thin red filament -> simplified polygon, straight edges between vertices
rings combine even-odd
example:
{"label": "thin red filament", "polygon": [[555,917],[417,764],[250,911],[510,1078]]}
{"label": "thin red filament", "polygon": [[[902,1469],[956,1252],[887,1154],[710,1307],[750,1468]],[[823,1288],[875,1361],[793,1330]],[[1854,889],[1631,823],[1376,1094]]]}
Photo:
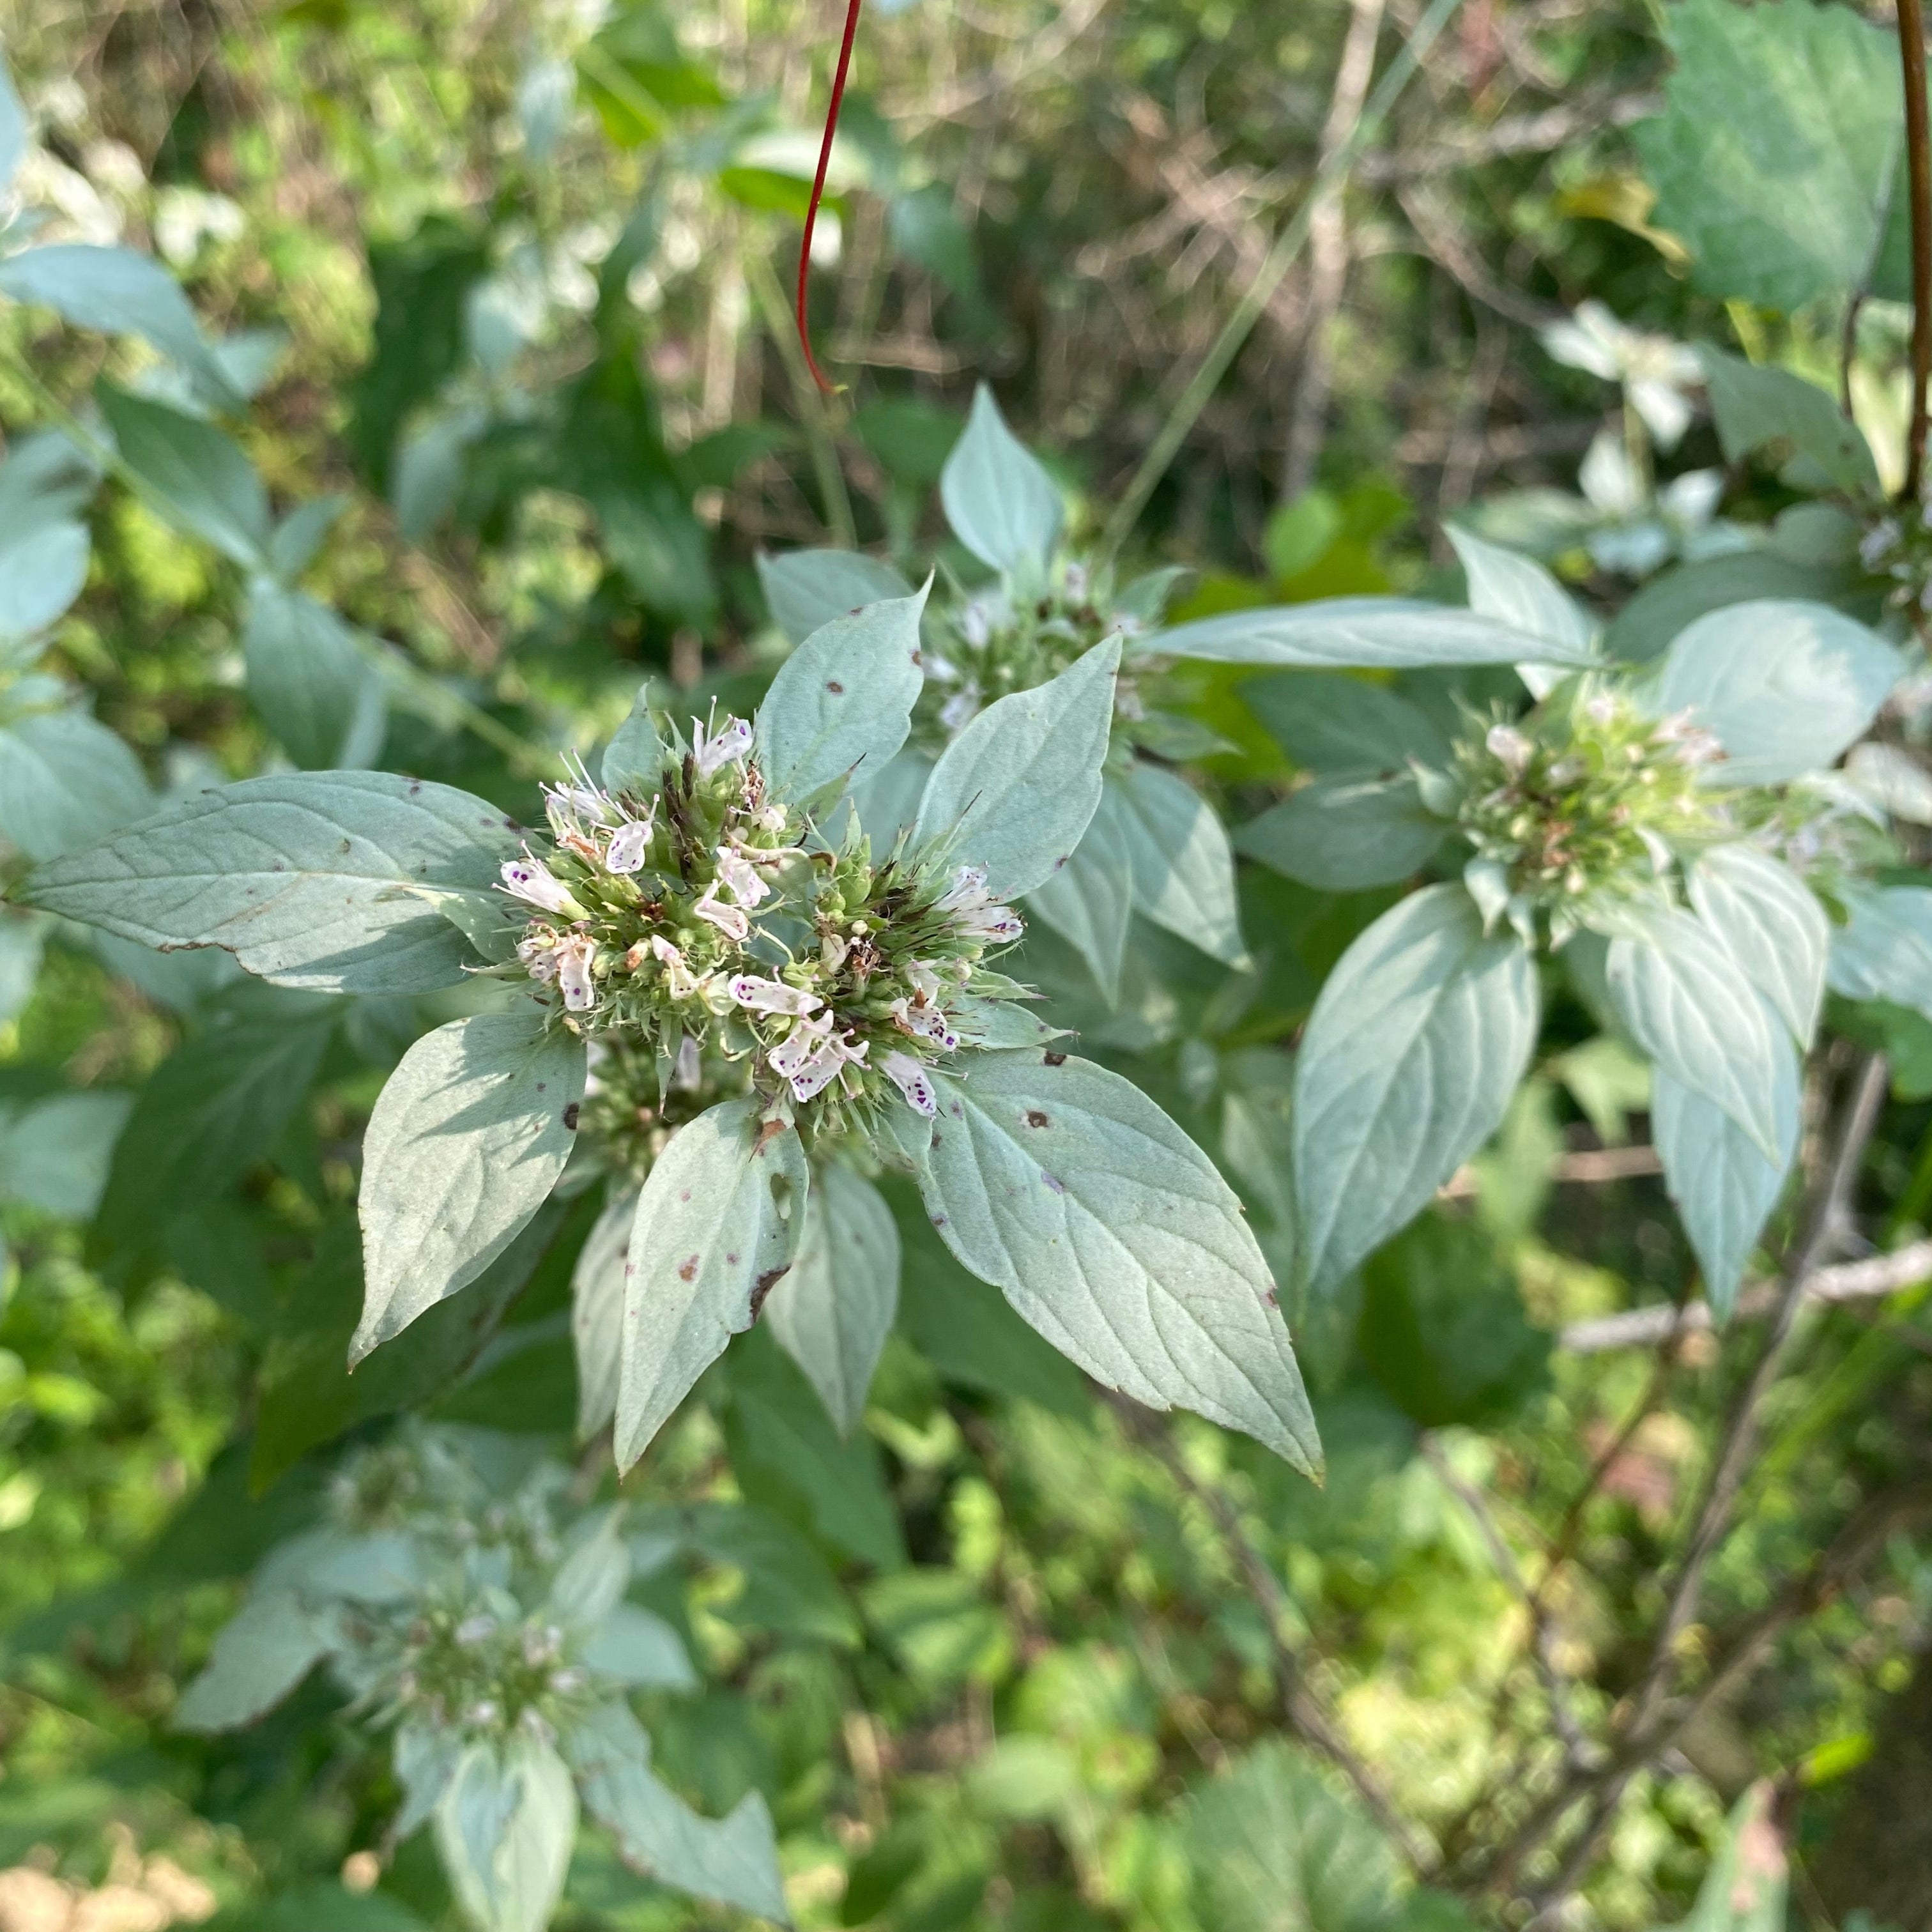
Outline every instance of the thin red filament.
{"label": "thin red filament", "polygon": [[812,238],[824,193],[829,162],[838,122],[862,1],[848,0],[843,35],[833,81],[822,142],[802,238],[796,280],[796,314],[797,331],[808,368],[821,392],[834,393],[835,386],[820,370],[813,352],[807,315],[808,280]]}

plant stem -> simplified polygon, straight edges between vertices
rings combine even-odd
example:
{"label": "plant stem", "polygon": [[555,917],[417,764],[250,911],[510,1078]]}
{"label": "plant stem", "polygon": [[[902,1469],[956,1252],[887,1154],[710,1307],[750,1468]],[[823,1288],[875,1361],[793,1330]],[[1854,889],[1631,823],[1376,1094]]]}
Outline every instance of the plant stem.
{"label": "plant stem", "polygon": [[1394,60],[1353,125],[1316,171],[1310,188],[1174,404],[1118,502],[1102,534],[1100,549],[1105,557],[1116,556],[1264,309],[1306,244],[1315,216],[1331,194],[1338,191],[1364,148],[1380,128],[1401,91],[1454,14],[1461,0],[1433,0],[1412,35]]}
{"label": "plant stem", "polygon": [[1910,224],[1913,320],[1912,338],[1912,400],[1906,472],[1900,495],[1908,500],[1917,500],[1921,490],[1928,429],[1928,388],[1932,388],[1932,126],[1929,126],[1923,0],[1898,0],[1897,14],[1903,70]]}
{"label": "plant stem", "polygon": [[767,328],[784,364],[822,497],[826,525],[841,547],[856,548],[856,522],[839,461],[825,400],[806,364],[804,353],[777,276],[765,254],[754,245],[747,253],[747,277]]}

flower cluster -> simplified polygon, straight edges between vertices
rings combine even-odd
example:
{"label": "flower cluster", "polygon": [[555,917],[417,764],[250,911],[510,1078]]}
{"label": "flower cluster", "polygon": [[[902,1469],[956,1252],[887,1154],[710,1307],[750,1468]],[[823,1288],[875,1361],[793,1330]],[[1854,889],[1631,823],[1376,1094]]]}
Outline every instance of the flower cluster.
{"label": "flower cluster", "polygon": [[640,1184],[674,1132],[717,1102],[742,1096],[750,1088],[751,1065],[747,1059],[730,1060],[714,1046],[704,1049],[687,1035],[675,1063],[667,1063],[647,1048],[620,1033],[596,1037],[589,1042],[588,1068],[578,1134],[603,1168]]}
{"label": "flower cluster", "polygon": [[1581,909],[1592,900],[1637,896],[1653,890],[1681,850],[1735,834],[1736,796],[1720,798],[1700,781],[1701,770],[1722,755],[1715,738],[1682,716],[1657,720],[1617,693],[1578,686],[1521,720],[1483,722],[1456,746],[1452,777],[1429,804],[1454,819],[1475,853],[1469,881],[1491,914],[1504,910],[1520,925],[1541,914],[1558,944],[1579,922]]}
{"label": "flower cluster", "polygon": [[983,870],[952,864],[937,847],[914,851],[904,838],[881,864],[855,824],[835,850],[787,803],[768,796],[748,725],[732,718],[668,752],[654,793],[598,788],[579,765],[566,784],[546,789],[550,840],[503,866],[503,891],[529,911],[513,966],[554,994],[561,1021],[600,1048],[590,1111],[609,1136],[628,1144],[619,1164],[640,1172],[689,1109],[673,1103],[674,1094],[721,1096],[735,1078],[766,1100],[767,1117],[814,1128],[866,1126],[895,1094],[926,1116],[937,1111],[932,1068],[978,1034],[983,1001],[1025,995],[983,962],[1022,936],[1020,919],[990,894]]}
{"label": "flower cluster", "polygon": [[1888,600],[1895,607],[1910,610],[1916,619],[1932,614],[1932,503],[1916,511],[1887,514],[1870,524],[1861,539],[1858,552],[1860,562],[1868,572],[1891,580],[1894,586]]}
{"label": "flower cluster", "polygon": [[[934,610],[928,620],[931,637],[923,655],[927,684],[920,720],[936,748],[954,735],[985,706],[1010,694],[1047,683],[1108,636],[1141,633],[1159,616],[1159,598],[1113,594],[1110,572],[1063,560],[1055,566],[1048,588],[1036,597],[1024,598],[1003,585],[983,589],[948,610]],[[1124,675],[1116,688],[1116,707],[1124,721],[1132,721],[1142,708],[1133,682]]]}

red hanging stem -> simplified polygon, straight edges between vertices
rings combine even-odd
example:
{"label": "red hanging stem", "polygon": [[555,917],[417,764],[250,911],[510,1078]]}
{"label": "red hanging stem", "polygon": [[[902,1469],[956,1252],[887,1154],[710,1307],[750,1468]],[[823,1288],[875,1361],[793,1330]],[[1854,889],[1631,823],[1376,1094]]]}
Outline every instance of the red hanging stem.
{"label": "red hanging stem", "polygon": [[808,369],[821,392],[834,393],[835,386],[820,370],[813,352],[807,316],[807,292],[812,244],[842,104],[862,0],[849,0],[818,161],[802,238],[796,280],[796,314],[797,331]]}

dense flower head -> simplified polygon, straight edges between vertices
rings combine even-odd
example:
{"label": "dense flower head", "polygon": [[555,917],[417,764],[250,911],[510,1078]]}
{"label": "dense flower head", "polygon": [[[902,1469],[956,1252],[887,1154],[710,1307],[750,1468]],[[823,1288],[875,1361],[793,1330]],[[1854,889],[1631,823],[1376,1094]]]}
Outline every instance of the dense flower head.
{"label": "dense flower head", "polygon": [[667,1060],[649,1048],[621,1034],[609,1034],[589,1042],[589,1063],[578,1136],[603,1168],[641,1183],[674,1132],[720,1101],[741,1097],[750,1090],[752,1068],[748,1058],[730,1059],[714,1045],[702,1048],[695,1038],[686,1036],[674,1060]]}
{"label": "dense flower head", "polygon": [[[1058,561],[1043,592],[1028,597],[1000,584],[982,588],[944,610],[935,608],[928,620],[929,639],[923,655],[927,684],[918,722],[935,746],[956,734],[986,706],[1008,694],[1048,682],[1108,636],[1143,632],[1158,618],[1160,598],[1137,585],[1117,598],[1110,571],[1070,559]],[[1124,674],[1116,686],[1116,706],[1123,720],[1133,721],[1142,707],[1134,682]]]}
{"label": "dense flower head", "polygon": [[881,863],[854,820],[836,850],[794,807],[768,796],[748,725],[730,718],[669,752],[655,790],[602,788],[578,766],[566,783],[546,788],[549,833],[502,868],[502,890],[526,916],[512,967],[542,987],[564,1024],[602,1050],[592,1082],[620,1090],[606,1106],[592,1088],[592,1116],[628,1147],[616,1164],[640,1172],[686,1110],[674,1094],[721,1096],[736,1078],[766,1100],[767,1117],[819,1131],[864,1127],[896,1100],[928,1116],[937,1109],[932,1068],[980,1036],[983,1001],[1024,995],[984,963],[1022,935],[1021,920],[989,892],[985,871],[957,862],[939,845],[914,850],[904,836]]}
{"label": "dense flower head", "polygon": [[380,1718],[428,1724],[442,1731],[486,1736],[520,1730],[549,1742],[594,1700],[592,1674],[572,1660],[570,1634],[541,1610],[527,1613],[507,1590],[473,1583],[469,1590],[452,1586],[437,1599],[413,1604],[403,1613],[373,1610],[347,1612],[364,1647],[357,1661],[338,1670],[363,1680],[352,1686],[376,1706]]}
{"label": "dense flower head", "polygon": [[1700,775],[1722,754],[1715,739],[1686,717],[1654,718],[1621,694],[1580,682],[1522,719],[1477,719],[1455,750],[1454,810],[1457,826],[1514,916],[1542,914],[1560,939],[1589,901],[1653,892],[1678,854],[1736,832],[1742,800],[1713,792]]}

